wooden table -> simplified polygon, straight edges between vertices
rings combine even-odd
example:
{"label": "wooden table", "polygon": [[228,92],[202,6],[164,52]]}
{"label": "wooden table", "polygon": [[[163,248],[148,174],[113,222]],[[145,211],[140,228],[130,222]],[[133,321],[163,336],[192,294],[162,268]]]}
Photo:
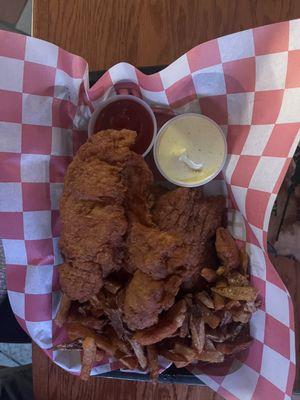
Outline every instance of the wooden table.
{"label": "wooden table", "polygon": [[[156,65],[168,64],[197,44],[220,36],[249,28],[266,24],[300,17],[300,1],[296,0],[73,0],[72,2],[63,0],[35,0],[33,11],[33,36],[53,42],[69,51],[80,55],[88,61],[91,70],[105,69],[120,61],[126,61],[138,66]],[[34,387],[36,400],[103,399],[134,400],[163,399],[216,400],[221,398],[205,387],[190,387],[183,385],[170,385],[130,382],[95,378],[86,383],[81,382],[49,361],[38,348],[33,346],[33,365]],[[292,296],[297,309],[300,310],[300,294],[296,289],[296,282],[300,281],[300,266],[292,262],[286,265],[286,260],[280,259],[276,261],[277,268]],[[300,371],[298,365],[295,388],[300,391]],[[299,315],[296,320],[296,338],[300,337]],[[299,341],[296,352],[300,361]]]}

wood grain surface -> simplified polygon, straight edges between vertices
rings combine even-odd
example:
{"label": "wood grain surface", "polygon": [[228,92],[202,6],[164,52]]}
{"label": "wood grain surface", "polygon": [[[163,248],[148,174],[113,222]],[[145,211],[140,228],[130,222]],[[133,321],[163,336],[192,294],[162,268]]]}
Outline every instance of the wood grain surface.
{"label": "wood grain surface", "polygon": [[105,69],[120,61],[127,61],[137,66],[168,64],[199,43],[224,35],[257,26],[300,17],[300,0],[294,0],[75,0],[71,1],[59,0],[34,0],[33,36],[47,40],[85,58],[88,62],[91,70]]}

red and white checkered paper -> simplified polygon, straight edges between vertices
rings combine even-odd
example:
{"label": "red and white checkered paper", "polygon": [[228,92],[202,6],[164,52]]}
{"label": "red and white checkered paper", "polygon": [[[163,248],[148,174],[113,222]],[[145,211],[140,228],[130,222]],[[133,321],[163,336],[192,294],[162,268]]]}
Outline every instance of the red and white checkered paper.
{"label": "red and white checkered paper", "polygon": [[[147,76],[129,64],[121,63],[111,68],[92,88],[88,89],[88,66],[84,60],[44,41],[7,32],[0,31],[0,236],[3,240],[7,269],[7,282],[10,301],[17,320],[39,346],[58,364],[70,372],[78,373],[80,366],[79,352],[52,351],[51,347],[63,341],[66,334],[53,323],[60,297],[57,267],[61,262],[58,244],[60,229],[58,202],[66,169],[79,146],[86,140],[87,123],[93,106],[114,94],[114,89],[119,82],[130,81],[140,96],[152,105],[166,106],[180,113],[188,111],[203,113],[221,125],[227,137],[229,156],[222,175],[204,188],[210,193],[226,193],[230,204],[229,219],[235,237],[245,243],[250,257],[252,282],[260,290],[263,301],[263,307],[254,314],[251,323],[251,331],[254,341],[246,359],[235,359],[224,376],[206,375],[196,365],[191,368],[193,373],[226,399],[290,399],[295,375],[295,356],[293,306],[290,296],[268,257],[266,244],[268,224],[273,204],[299,139],[300,117],[300,20],[293,20],[241,32],[213,40],[195,47],[158,74]],[[112,360],[105,360],[103,364],[94,369],[94,373],[107,372],[119,366]]]}

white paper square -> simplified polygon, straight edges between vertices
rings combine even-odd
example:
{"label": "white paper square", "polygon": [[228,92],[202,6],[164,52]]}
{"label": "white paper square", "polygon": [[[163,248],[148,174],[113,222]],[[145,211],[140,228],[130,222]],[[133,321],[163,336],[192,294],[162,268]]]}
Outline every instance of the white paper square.
{"label": "white paper square", "polygon": [[63,183],[51,183],[50,186],[50,190],[51,208],[53,210],[58,210],[59,208],[59,201],[61,196],[63,192],[63,187],[64,187]]}
{"label": "white paper square", "polygon": [[249,184],[249,188],[257,190],[262,190],[262,191],[271,193],[273,190],[282,169],[285,163],[286,159],[278,157],[270,157],[264,156],[260,158],[252,177]]}
{"label": "white paper square", "polygon": [[230,183],[233,172],[234,171],[239,159],[239,156],[237,155],[228,155],[227,159],[224,166],[223,171],[224,176],[227,183]]}
{"label": "white paper square", "polygon": [[254,92],[247,92],[245,93],[228,94],[227,96],[228,114],[228,118],[229,124],[236,125],[251,125],[253,109],[254,101]]}
{"label": "white paper square", "polygon": [[0,90],[7,90],[17,92],[22,92],[23,86],[23,81],[24,61],[12,58],[4,57],[0,56]]}
{"label": "white paper square", "polygon": [[17,153],[21,152],[21,129],[22,125],[20,124],[5,122],[1,122],[0,120],[0,151],[3,152],[13,152]]}
{"label": "white paper square", "polygon": [[43,349],[48,349],[52,347],[52,321],[48,321],[36,322],[26,321],[26,326],[30,336],[31,336],[36,344]]}
{"label": "white paper square", "polygon": [[261,342],[262,343],[264,343],[265,330],[265,326],[266,314],[265,312],[259,309],[252,316],[250,322],[250,335],[255,339]]}
{"label": "white paper square", "polygon": [[283,97],[282,104],[279,115],[277,121],[277,123],[281,123],[298,122],[300,121],[300,88],[293,88],[291,89],[285,89]]}
{"label": "white paper square", "polygon": [[0,212],[19,212],[23,210],[22,199],[22,190],[21,183],[0,183]]}
{"label": "white paper square", "polygon": [[60,302],[61,296],[61,292],[59,291],[54,291],[56,292],[52,292],[52,317],[54,320],[57,314]]}
{"label": "white paper square", "polygon": [[262,155],[266,145],[271,135],[271,134],[274,127],[273,123],[268,125],[251,125],[249,133],[241,153],[243,155]]}
{"label": "white paper square", "polygon": [[72,130],[68,129],[54,128],[53,126],[52,131],[52,143],[51,154],[53,155],[72,156],[73,154],[73,145]]}
{"label": "white paper square", "polygon": [[252,230],[261,248],[264,249],[264,245],[263,230],[249,223],[249,226]]}
{"label": "white paper square", "polygon": [[21,178],[23,182],[49,182],[49,165],[50,155],[22,154],[21,157]]}
{"label": "white paper square", "polygon": [[84,105],[80,105],[82,106],[78,106],[76,110],[76,113],[73,119],[73,125],[75,129],[87,131],[88,129],[88,124],[91,116],[91,112],[88,106]]}
{"label": "white paper square", "polygon": [[39,125],[44,126],[52,126],[52,106],[53,98],[51,97],[28,94],[22,93],[22,123],[27,124]]}
{"label": "white paper square", "polygon": [[269,282],[266,282],[266,297],[265,301],[266,305],[266,312],[268,313],[276,319],[281,322],[287,326],[289,326],[289,312],[288,297],[286,293],[281,289],[275,285]]}
{"label": "white paper square", "polygon": [[198,72],[192,74],[194,84],[198,97],[204,97],[218,95],[226,94],[226,87],[222,65],[223,64],[217,64],[217,65],[199,70]]}
{"label": "white paper square", "polygon": [[247,400],[251,400],[253,398],[252,395],[255,389],[258,380],[259,374],[251,368],[244,363],[237,371],[226,375],[222,383],[222,387],[223,387],[230,392],[239,399]]}
{"label": "white paper square", "polygon": [[256,56],[256,84],[255,89],[256,91],[284,89],[285,85],[287,66],[288,52],[282,52],[266,55]]}
{"label": "white paper square", "polygon": [[83,83],[82,79],[73,78],[69,75],[63,71],[57,68],[55,78],[54,97],[65,100],[70,101],[76,105],[78,104],[79,89],[81,84]]}
{"label": "white paper square", "polygon": [[166,89],[171,86],[176,82],[181,79],[191,74],[188,61],[186,54],[185,54],[179,58],[175,61],[169,66],[160,72],[161,79],[163,84],[163,87]]}
{"label": "white paper square", "polygon": [[25,294],[20,292],[16,292],[8,290],[7,290],[10,302],[11,307],[13,312],[19,317],[23,319],[25,318]]}
{"label": "white paper square", "polygon": [[113,84],[118,83],[122,81],[128,81],[138,83],[138,81],[135,68],[131,65],[127,63],[123,62],[122,62],[115,65],[109,69],[109,73],[112,80]]}
{"label": "white paper square", "polygon": [[233,237],[238,240],[244,241],[246,240],[246,236],[245,219],[241,212],[237,210],[232,210],[232,214],[231,216],[232,220],[232,224],[228,227]]}
{"label": "white paper square", "polygon": [[266,264],[265,260],[264,253],[261,248],[253,244],[248,243],[247,246],[247,252],[249,256],[250,262],[250,266],[251,274],[261,279],[266,280]]}
{"label": "white paper square", "polygon": [[58,55],[58,47],[55,45],[45,41],[30,37],[26,37],[26,41],[25,60],[53,67],[57,67]]}
{"label": "white paper square", "polygon": [[35,240],[46,239],[52,237],[51,226],[51,211],[34,211],[32,212],[23,212],[24,236],[25,240]]}
{"label": "white paper square", "polygon": [[264,219],[263,230],[267,232],[268,232],[269,224],[271,215],[275,201],[277,196],[276,194],[272,193],[270,196],[269,200],[265,214]]}
{"label": "white paper square", "polygon": [[55,266],[60,265],[63,261],[63,259],[59,249],[59,238],[53,238],[52,243],[53,241],[54,257],[54,264]]}
{"label": "white paper square", "polygon": [[212,389],[217,392],[220,386],[214,379],[207,375],[200,372],[198,369],[199,373],[197,373],[197,368],[196,366],[193,370],[193,375],[194,375]]}
{"label": "white paper square", "polygon": [[290,329],[289,331],[290,335],[290,358],[291,362],[296,363],[295,345],[295,332]]}
{"label": "white paper square", "polygon": [[26,294],[47,294],[52,292],[53,265],[48,265],[34,266],[28,265],[26,273],[25,290]]}
{"label": "white paper square", "polygon": [[225,36],[218,39],[219,46],[221,57],[222,62],[226,62],[244,58],[251,57],[255,55],[254,47],[253,34],[253,30],[246,30],[244,31]]}
{"label": "white paper square", "polygon": [[150,104],[154,104],[161,105],[165,106],[169,104],[168,99],[166,95],[165,91],[156,92],[147,90],[142,88],[140,88],[142,96],[145,101]]}
{"label": "white paper square", "polygon": [[247,188],[235,186],[236,185],[231,185],[231,188],[234,198],[239,210],[244,217],[246,216],[246,211],[245,206],[246,202]]}
{"label": "white paper square", "polygon": [[18,240],[2,239],[2,243],[4,251],[6,264],[19,265],[27,265],[27,257],[26,253],[25,242],[22,240]]}
{"label": "white paper square", "polygon": [[289,360],[284,357],[280,354],[276,352],[266,345],[264,345],[262,358],[261,373],[262,376],[267,379],[271,382],[277,387],[285,393],[287,383],[289,367]]}
{"label": "white paper square", "polygon": [[289,21],[289,50],[296,50],[300,49],[300,20],[298,19],[294,20]]}

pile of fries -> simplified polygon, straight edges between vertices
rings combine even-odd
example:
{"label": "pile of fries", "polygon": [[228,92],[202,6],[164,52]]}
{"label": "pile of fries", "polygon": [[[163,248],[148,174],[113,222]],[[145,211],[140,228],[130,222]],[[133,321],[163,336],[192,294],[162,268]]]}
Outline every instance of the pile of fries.
{"label": "pile of fries", "polygon": [[58,346],[54,349],[77,349],[82,352],[82,361],[81,378],[87,380],[93,366],[108,357],[113,357],[119,361],[121,366],[128,369],[148,370],[153,380],[159,375],[158,355],[163,356],[179,368],[184,367],[191,363],[203,362],[208,363],[221,363],[227,358],[250,347],[251,341],[249,330],[249,322],[252,315],[262,303],[258,298],[258,290],[250,285],[248,270],[248,257],[244,249],[239,249],[228,230],[220,227],[217,231],[215,245],[220,265],[216,268],[203,268],[200,273],[203,284],[201,290],[189,293],[183,290],[177,294],[175,304],[167,311],[162,313],[157,324],[139,331],[131,331],[125,324],[122,314],[122,308],[124,293],[124,285],[119,281],[107,279],[104,287],[98,295],[83,303],[71,301],[63,294],[58,314],[56,318],[57,324],[66,328],[70,342]]}

